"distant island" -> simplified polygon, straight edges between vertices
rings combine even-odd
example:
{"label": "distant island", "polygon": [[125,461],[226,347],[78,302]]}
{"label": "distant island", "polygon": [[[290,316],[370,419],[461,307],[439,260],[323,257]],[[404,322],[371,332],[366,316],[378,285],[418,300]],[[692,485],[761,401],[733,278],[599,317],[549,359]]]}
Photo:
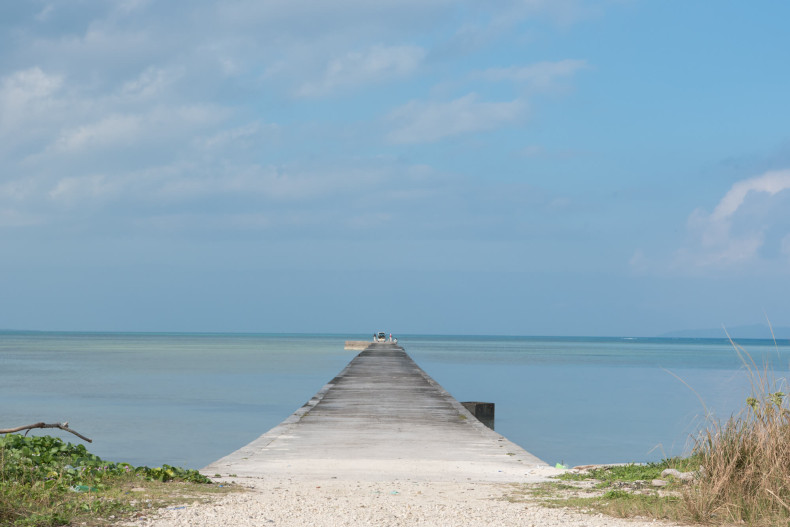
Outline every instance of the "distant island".
{"label": "distant island", "polygon": [[[696,329],[680,330],[663,333],[657,336],[664,338],[726,338],[728,333],[734,339],[772,339],[771,330],[767,324],[754,324],[752,325],[746,325],[726,327],[726,334],[724,327],[715,329]],[[774,326],[773,331],[776,339],[790,339],[790,327],[784,326],[778,327]]]}

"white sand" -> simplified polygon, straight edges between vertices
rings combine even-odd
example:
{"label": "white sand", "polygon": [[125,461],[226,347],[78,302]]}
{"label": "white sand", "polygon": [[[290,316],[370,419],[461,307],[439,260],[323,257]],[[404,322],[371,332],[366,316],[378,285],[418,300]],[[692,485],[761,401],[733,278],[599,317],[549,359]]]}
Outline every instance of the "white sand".
{"label": "white sand", "polygon": [[245,479],[239,483],[254,486],[248,491],[224,496],[210,503],[166,509],[149,518],[142,518],[129,525],[154,527],[296,526],[419,526],[458,527],[462,526],[577,527],[621,526],[625,527],[670,526],[677,524],[649,520],[625,520],[561,509],[550,509],[533,502],[510,502],[505,498],[516,489],[513,485],[498,483],[403,481],[349,481],[345,480],[263,479],[249,480]]}

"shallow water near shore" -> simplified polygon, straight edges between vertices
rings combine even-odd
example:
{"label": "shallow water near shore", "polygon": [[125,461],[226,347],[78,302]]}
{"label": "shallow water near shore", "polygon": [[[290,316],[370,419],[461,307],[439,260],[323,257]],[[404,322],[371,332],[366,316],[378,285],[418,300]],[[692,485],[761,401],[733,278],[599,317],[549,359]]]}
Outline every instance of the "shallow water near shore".
{"label": "shallow water near shore", "polygon": [[[165,463],[199,468],[248,443],[290,415],[346,365],[357,353],[343,350],[344,340],[368,338],[356,335],[157,334],[0,332],[0,428],[38,422],[69,421],[72,428],[95,440],[89,450],[105,458],[151,466]],[[750,391],[749,379],[735,350],[726,339],[667,339],[401,336],[400,343],[422,368],[460,401],[484,401],[496,403],[496,430],[548,463],[580,464],[655,460],[689,451],[689,437],[703,425],[706,409],[722,419],[740,410]],[[740,342],[760,367],[767,360],[777,377],[785,377],[790,359],[790,343],[748,339]],[[76,437],[58,432],[66,441],[78,441]]]}

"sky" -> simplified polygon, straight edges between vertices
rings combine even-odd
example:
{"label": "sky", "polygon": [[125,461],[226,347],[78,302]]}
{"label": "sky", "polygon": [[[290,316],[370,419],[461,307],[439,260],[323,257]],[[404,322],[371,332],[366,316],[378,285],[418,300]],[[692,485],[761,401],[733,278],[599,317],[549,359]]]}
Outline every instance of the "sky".
{"label": "sky", "polygon": [[25,0],[0,2],[0,328],[25,330],[370,333],[651,336],[670,331],[766,323],[790,326],[790,31],[789,2],[614,0],[379,1],[127,0]]}

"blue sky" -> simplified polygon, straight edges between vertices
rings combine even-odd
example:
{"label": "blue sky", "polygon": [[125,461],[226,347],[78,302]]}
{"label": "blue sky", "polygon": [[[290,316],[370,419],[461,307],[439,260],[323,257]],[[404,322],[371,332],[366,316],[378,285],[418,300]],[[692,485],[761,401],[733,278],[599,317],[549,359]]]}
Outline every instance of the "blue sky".
{"label": "blue sky", "polygon": [[790,15],[787,3],[531,0],[476,2],[437,0],[362,1],[29,1],[0,3],[0,328],[54,330],[353,332],[653,336],[667,331],[761,323],[767,315],[775,325],[790,325],[790,37],[784,26]]}

